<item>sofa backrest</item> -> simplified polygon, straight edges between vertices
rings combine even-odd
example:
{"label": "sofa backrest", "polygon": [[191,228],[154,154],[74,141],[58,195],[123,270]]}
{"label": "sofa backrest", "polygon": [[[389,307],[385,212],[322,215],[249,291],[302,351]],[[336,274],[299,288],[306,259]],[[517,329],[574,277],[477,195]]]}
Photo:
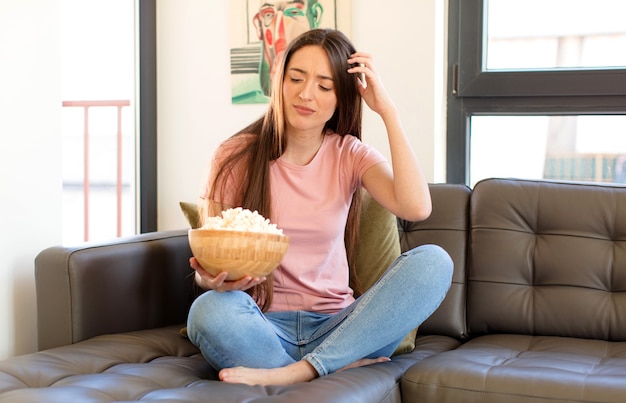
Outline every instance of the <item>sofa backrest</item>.
{"label": "sofa backrest", "polygon": [[419,328],[419,334],[435,334],[446,335],[459,339],[466,339],[467,333],[465,322],[466,294],[466,267],[469,203],[471,191],[467,186],[451,184],[431,184],[430,187],[433,209],[429,218],[419,223],[398,220],[401,248],[403,252],[414,247],[425,244],[437,244],[446,250],[454,262],[454,271],[451,287],[446,297],[438,309]]}
{"label": "sofa backrest", "polygon": [[508,333],[589,338],[626,342],[626,186],[602,185],[523,180],[489,179],[475,185],[471,199],[470,219],[471,223],[468,280],[467,322],[470,336],[489,333]]}

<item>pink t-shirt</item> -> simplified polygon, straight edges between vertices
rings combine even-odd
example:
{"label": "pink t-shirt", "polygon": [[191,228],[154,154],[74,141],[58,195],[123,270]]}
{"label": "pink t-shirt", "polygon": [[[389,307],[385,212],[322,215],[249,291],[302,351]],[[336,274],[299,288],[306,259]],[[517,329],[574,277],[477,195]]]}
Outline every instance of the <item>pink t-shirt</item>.
{"label": "pink t-shirt", "polygon": [[345,225],[353,193],[360,184],[363,173],[373,165],[386,161],[380,152],[351,135],[341,136],[333,133],[325,135],[321,148],[311,162],[304,166],[291,164],[279,158],[270,164],[270,176],[272,205],[271,220],[290,237],[290,246],[281,264],[274,272],[274,295],[270,311],[300,310],[334,313],[354,302],[353,292],[349,286],[349,272],[344,241]]}

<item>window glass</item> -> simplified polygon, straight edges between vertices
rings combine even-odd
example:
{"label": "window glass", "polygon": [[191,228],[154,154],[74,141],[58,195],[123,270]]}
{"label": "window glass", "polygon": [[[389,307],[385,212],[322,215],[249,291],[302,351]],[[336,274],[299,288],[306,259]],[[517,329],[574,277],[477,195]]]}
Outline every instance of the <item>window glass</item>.
{"label": "window glass", "polygon": [[136,233],[136,152],[135,92],[136,88],[135,57],[135,12],[136,2],[132,0],[61,0],[62,33],[62,86],[63,218],[63,244],[67,245],[131,235]]}
{"label": "window glass", "polygon": [[485,70],[563,69],[590,68],[626,68],[626,24],[623,19],[626,14],[626,0],[529,0],[521,1],[499,0],[489,0],[485,3]]}
{"label": "window glass", "polygon": [[626,183],[626,115],[568,115],[552,116],[544,115],[522,116],[492,116],[471,116],[470,151],[470,186],[487,177],[511,177],[531,179],[546,179],[603,182]]}

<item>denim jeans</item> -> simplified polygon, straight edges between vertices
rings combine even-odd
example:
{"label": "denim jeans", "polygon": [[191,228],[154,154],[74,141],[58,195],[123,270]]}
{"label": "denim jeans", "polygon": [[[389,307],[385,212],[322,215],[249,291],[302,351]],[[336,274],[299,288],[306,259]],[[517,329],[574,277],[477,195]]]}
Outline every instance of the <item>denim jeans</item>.
{"label": "denim jeans", "polygon": [[239,366],[255,368],[269,368],[282,367],[303,359],[309,362],[321,376],[335,371],[362,358],[389,357],[409,331],[418,326],[434,312],[443,300],[450,286],[453,269],[452,260],[443,249],[435,245],[423,245],[404,253],[390,266],[376,283],[349,306],[334,315],[303,311],[270,312],[263,314],[254,301],[247,293],[240,291],[222,292],[208,291],[195,300],[190,310],[188,320],[188,334],[190,339],[201,351],[206,360],[217,369]]}

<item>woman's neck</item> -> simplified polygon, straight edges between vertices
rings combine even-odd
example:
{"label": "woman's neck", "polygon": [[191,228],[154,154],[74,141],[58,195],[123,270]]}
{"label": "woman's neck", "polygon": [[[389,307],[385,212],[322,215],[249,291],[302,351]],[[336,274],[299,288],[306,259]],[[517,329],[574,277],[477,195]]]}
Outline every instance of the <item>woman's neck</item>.
{"label": "woman's neck", "polygon": [[282,159],[292,164],[301,166],[308,165],[314,158],[321,147],[325,136],[323,132],[315,135],[287,135],[287,140],[285,149],[281,158]]}

